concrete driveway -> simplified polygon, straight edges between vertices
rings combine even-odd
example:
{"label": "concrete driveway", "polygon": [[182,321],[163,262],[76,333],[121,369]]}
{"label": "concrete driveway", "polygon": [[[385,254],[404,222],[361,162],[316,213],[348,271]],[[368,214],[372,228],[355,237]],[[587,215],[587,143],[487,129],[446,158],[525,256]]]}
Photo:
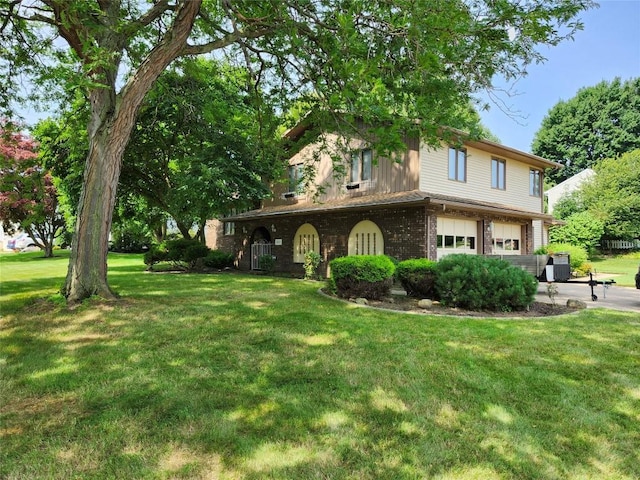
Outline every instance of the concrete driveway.
{"label": "concrete driveway", "polygon": [[[567,282],[568,283],[555,283],[559,293],[556,297],[556,304],[565,305],[568,298],[585,301],[588,308],[607,308],[619,310],[624,310],[640,312],[640,290],[629,287],[621,287],[614,284],[606,288],[602,285],[594,286],[594,294],[598,297],[597,301],[592,301],[591,294],[591,287],[587,284]],[[547,292],[547,283],[541,281],[538,288],[537,300],[541,302],[547,303],[551,302]],[[598,280],[605,280],[609,278],[603,277]]]}

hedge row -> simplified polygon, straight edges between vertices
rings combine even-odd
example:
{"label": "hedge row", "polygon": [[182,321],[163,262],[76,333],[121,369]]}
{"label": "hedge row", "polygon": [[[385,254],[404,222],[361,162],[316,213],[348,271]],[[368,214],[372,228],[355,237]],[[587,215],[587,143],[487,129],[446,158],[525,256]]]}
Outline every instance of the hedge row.
{"label": "hedge row", "polygon": [[148,251],[144,254],[144,262],[152,270],[154,265],[164,262],[172,263],[175,267],[194,270],[201,260],[202,265],[210,268],[221,269],[233,267],[234,261],[233,255],[219,250],[212,250],[195,239],[179,239],[166,241],[159,245],[155,245]]}
{"label": "hedge row", "polygon": [[343,298],[358,297],[373,299],[380,299],[388,295],[395,276],[410,296],[437,299],[444,305],[474,310],[509,311],[526,309],[534,301],[538,283],[535,277],[503,260],[489,258],[477,255],[460,255],[448,255],[437,263],[427,259],[415,259],[399,262],[396,267],[390,258],[383,256],[353,256],[337,258],[330,262],[331,274],[329,281],[330,288]]}

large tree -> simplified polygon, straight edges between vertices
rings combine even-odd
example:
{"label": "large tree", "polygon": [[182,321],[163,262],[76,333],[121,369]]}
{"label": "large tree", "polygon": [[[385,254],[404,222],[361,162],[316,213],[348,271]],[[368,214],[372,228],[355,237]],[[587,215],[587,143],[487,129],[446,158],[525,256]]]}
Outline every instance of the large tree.
{"label": "large tree", "polygon": [[[143,102],[128,146],[125,151],[120,188],[121,192],[142,196],[150,207],[155,207],[172,217],[184,238],[190,238],[192,226],[196,226],[196,236],[204,243],[204,227],[207,220],[229,212],[233,208],[249,207],[269,193],[265,183],[271,179],[281,163],[275,152],[275,117],[268,111],[264,102],[257,103],[247,91],[246,70],[231,67],[224,63],[201,59],[184,61],[162,74]],[[263,121],[255,121],[262,114]]]}
{"label": "large tree", "polygon": [[574,97],[566,101],[560,101],[548,112],[534,138],[532,146],[533,153],[564,165],[564,168],[547,172],[549,178],[558,183],[587,168],[593,167],[598,161],[609,158],[615,158],[640,146],[640,77],[623,82],[618,78],[611,82],[603,81],[594,86],[580,89]]}
{"label": "large tree", "polygon": [[64,219],[59,209],[57,191],[51,173],[44,168],[38,156],[36,143],[28,137],[3,121],[0,125],[0,219],[6,231],[12,231],[15,224],[28,234],[32,241],[44,251],[45,257],[52,257],[54,240],[62,233],[65,224]]}
{"label": "large tree", "polygon": [[[72,253],[64,291],[70,303],[95,294],[109,298],[115,297],[106,280],[108,239],[123,154],[142,100],[162,71],[177,57],[216,52],[243,59],[249,72],[264,91],[275,96],[306,96],[310,103],[328,112],[339,111],[359,114],[369,125],[386,125],[372,131],[382,153],[395,148],[402,133],[420,133],[424,139],[436,143],[440,125],[448,125],[458,106],[468,103],[473,92],[489,87],[496,73],[512,79],[523,74],[528,63],[542,59],[535,47],[539,44],[556,44],[581,26],[575,19],[581,11],[594,5],[591,0],[551,0],[546,2],[437,0],[401,0],[391,3],[387,0],[211,0],[158,0],[152,3],[135,0],[0,0],[0,82],[10,87],[16,86],[15,75],[33,72],[43,79],[73,84],[87,95],[91,110],[87,128],[89,144]],[[16,93],[14,87],[0,90],[0,106],[7,105],[7,97]],[[33,62],[48,58],[38,69]]]}
{"label": "large tree", "polygon": [[622,239],[630,240],[640,238],[640,148],[615,158],[604,159],[593,167],[597,174],[582,186],[578,193],[581,203],[591,216],[603,222],[605,238]]}

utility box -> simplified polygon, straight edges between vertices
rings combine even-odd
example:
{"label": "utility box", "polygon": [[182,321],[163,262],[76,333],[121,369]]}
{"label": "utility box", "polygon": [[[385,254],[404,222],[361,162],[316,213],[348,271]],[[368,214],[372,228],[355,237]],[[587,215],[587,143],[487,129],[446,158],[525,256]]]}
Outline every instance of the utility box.
{"label": "utility box", "polygon": [[547,282],[567,282],[571,277],[570,255],[567,253],[555,253],[557,254],[550,255],[546,266],[539,278],[540,281]]}

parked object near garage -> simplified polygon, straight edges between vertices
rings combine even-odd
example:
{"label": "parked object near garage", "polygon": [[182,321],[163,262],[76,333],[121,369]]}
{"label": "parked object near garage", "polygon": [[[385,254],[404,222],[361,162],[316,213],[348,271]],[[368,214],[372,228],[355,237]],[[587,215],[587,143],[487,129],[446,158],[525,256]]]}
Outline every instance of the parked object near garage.
{"label": "parked object near garage", "polygon": [[557,253],[549,256],[547,263],[544,269],[538,279],[543,282],[564,282],[569,281],[571,277],[570,256],[568,253]]}
{"label": "parked object near garage", "polygon": [[[598,285],[603,285],[605,298],[606,298],[606,291],[611,285],[617,283],[613,280],[595,280],[592,273],[589,273],[589,280],[571,280],[570,254],[566,253],[557,253],[550,256],[542,273],[537,279],[542,282],[552,282],[575,283],[586,284],[590,286],[591,292],[591,297],[592,301],[597,301],[598,297],[593,288]],[[636,283],[638,286],[638,276],[636,276]]]}

